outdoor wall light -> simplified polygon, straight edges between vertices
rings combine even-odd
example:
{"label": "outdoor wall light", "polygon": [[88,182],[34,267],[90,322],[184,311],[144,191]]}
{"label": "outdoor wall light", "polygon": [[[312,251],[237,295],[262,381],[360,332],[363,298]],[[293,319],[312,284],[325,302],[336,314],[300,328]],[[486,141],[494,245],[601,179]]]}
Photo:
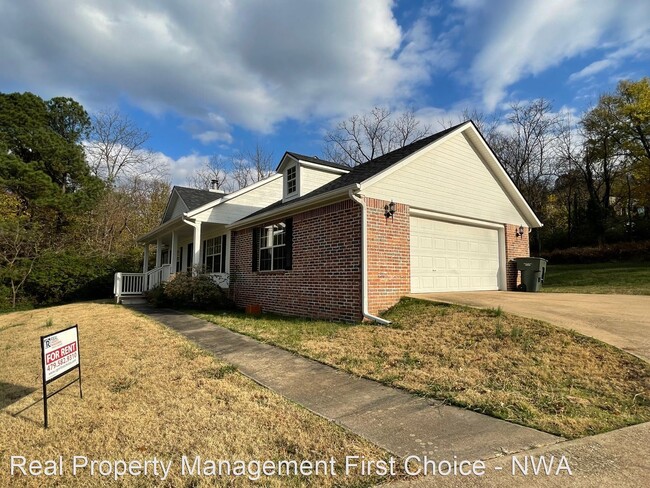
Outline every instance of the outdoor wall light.
{"label": "outdoor wall light", "polygon": [[518,229],[516,231],[516,237],[521,238],[524,234],[524,229],[523,225],[520,225]]}
{"label": "outdoor wall light", "polygon": [[395,212],[395,204],[391,199],[391,202],[384,207],[385,212],[384,214],[386,219],[390,218],[393,219],[393,215]]}

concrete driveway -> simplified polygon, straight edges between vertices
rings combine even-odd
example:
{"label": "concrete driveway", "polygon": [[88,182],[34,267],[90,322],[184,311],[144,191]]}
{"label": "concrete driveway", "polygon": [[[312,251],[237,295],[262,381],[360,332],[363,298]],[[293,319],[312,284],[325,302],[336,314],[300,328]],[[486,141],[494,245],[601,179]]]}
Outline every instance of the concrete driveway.
{"label": "concrete driveway", "polygon": [[490,291],[480,292],[455,292],[416,294],[410,296],[435,301],[454,303],[484,308],[501,306],[504,311],[522,316],[541,320],[579,332],[620,348],[650,362],[650,296],[558,293],[534,293]]}

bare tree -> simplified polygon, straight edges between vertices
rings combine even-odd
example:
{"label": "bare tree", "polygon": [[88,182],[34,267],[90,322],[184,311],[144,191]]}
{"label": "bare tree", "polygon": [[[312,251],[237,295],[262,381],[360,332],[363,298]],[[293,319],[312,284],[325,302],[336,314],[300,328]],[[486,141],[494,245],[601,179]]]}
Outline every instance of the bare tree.
{"label": "bare tree", "polygon": [[190,187],[207,190],[212,189],[229,189],[228,186],[230,185],[229,176],[224,158],[218,155],[212,155],[206,163],[187,178],[187,183]]}
{"label": "bare tree", "polygon": [[467,121],[471,120],[476,126],[491,147],[496,142],[499,127],[501,120],[497,117],[486,114],[474,108],[466,107],[456,119],[451,118],[440,121],[441,128],[446,129]]}
{"label": "bare tree", "polygon": [[17,216],[0,222],[0,261],[2,265],[0,269],[0,282],[5,281],[10,285],[12,309],[16,307],[18,294],[32,272],[35,263],[41,253],[40,243],[42,239],[42,235],[36,223],[27,221],[23,218]]}
{"label": "bare tree", "polygon": [[237,152],[231,159],[232,170],[230,174],[232,189],[235,190],[246,187],[253,182],[252,174],[252,170],[247,158],[242,152]]}
{"label": "bare tree", "polygon": [[511,104],[511,111],[507,116],[508,126],[495,137],[495,149],[500,158],[502,163],[516,185],[536,212],[541,212],[550,183],[556,173],[555,167],[556,155],[556,142],[558,137],[559,119],[558,115],[553,113],[551,102],[544,99],[538,99],[526,104],[518,103]]}
{"label": "bare tree", "polygon": [[127,253],[137,246],[137,238],[160,224],[160,218],[164,211],[171,189],[170,184],[161,178],[139,177],[134,177],[127,179],[123,179],[114,187],[104,192],[91,211],[79,217],[75,235],[71,236],[72,242],[83,242],[86,248],[91,250],[99,255],[108,257],[113,255]]}
{"label": "bare tree", "polygon": [[411,109],[398,114],[394,114],[386,107],[375,107],[368,113],[360,115],[353,115],[349,119],[339,122],[335,129],[326,134],[324,152],[326,158],[335,162],[352,166],[358,165],[406,145],[427,135],[431,128],[427,125],[422,125]]}
{"label": "bare tree", "polygon": [[251,177],[255,183],[270,176],[274,172],[273,167],[273,153],[264,148],[258,143],[256,143],[255,148],[251,150],[247,151],[246,155],[248,160],[250,161],[251,170]]}
{"label": "bare tree", "polygon": [[216,155],[211,157],[209,162],[203,167],[199,169],[187,179],[189,185],[196,188],[205,189],[213,188],[212,181],[216,181],[216,188],[228,191],[234,191],[244,188],[273,174],[273,153],[267,150],[258,143],[253,149],[235,152],[230,159],[230,168],[227,168],[226,158]]}
{"label": "bare tree", "polygon": [[145,175],[150,174],[157,175],[165,173],[166,168],[161,168],[153,153],[145,147],[149,137],[148,133],[137,126],[131,119],[117,111],[107,111],[100,112],[93,117],[91,134],[86,146],[87,155],[92,172],[97,176],[101,178],[110,186],[114,186],[119,178]]}

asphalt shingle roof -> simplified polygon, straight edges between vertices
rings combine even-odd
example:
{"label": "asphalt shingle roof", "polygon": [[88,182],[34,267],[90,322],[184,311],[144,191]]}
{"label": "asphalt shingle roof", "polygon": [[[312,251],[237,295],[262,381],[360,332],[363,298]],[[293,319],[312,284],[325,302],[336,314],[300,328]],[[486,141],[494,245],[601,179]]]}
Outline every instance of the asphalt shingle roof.
{"label": "asphalt shingle roof", "polygon": [[188,208],[188,211],[191,211],[213,201],[217,200],[223,196],[222,194],[208,191],[178,186],[174,186],[174,189]]}
{"label": "asphalt shingle roof", "polygon": [[287,154],[291,155],[296,159],[314,163],[325,166],[349,171],[352,167],[322,159],[314,156],[308,156],[293,152],[287,151]]}
{"label": "asphalt shingle roof", "polygon": [[[281,200],[247,216],[246,219],[271,211],[276,210],[284,206],[309,199],[315,196],[319,195],[355,184],[358,184],[372,177],[428,145],[443,137],[467,122],[459,124],[424,138],[418,140],[403,147],[385,154],[367,162],[351,168],[349,173],[342,175],[338,178],[298,198],[285,202]],[[321,165],[323,160],[318,160]],[[341,166],[346,169],[349,167]],[[299,158],[305,158],[303,155]]]}

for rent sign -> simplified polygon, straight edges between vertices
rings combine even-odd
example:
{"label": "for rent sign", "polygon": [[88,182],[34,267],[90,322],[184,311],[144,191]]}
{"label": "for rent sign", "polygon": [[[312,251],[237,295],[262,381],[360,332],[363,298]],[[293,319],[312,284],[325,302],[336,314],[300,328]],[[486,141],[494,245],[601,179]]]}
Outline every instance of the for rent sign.
{"label": "for rent sign", "polygon": [[44,381],[49,382],[61,376],[79,365],[78,336],[78,327],[74,326],[47,336],[42,337],[44,368]]}
{"label": "for rent sign", "polygon": [[[80,397],[82,397],[80,356],[79,345],[78,326],[76,325],[65,329],[45,336],[41,336],[41,348],[43,391],[44,419],[44,427],[48,427],[48,406],[47,399],[73,384],[79,382]],[[74,369],[78,369],[78,377],[74,380],[52,393],[47,393],[47,385],[57,379]]]}

